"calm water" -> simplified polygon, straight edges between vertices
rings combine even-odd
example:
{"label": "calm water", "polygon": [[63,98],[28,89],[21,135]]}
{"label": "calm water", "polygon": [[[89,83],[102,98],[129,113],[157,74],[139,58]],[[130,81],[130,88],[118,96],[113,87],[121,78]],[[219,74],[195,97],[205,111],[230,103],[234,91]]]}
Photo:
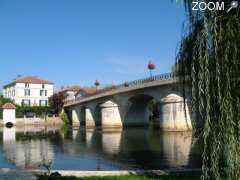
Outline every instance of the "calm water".
{"label": "calm water", "polygon": [[52,169],[79,170],[105,170],[128,169],[155,169],[178,168],[191,168],[200,167],[201,163],[201,149],[192,136],[191,132],[161,132],[158,130],[150,128],[142,128],[118,129],[103,131],[99,129],[89,129],[85,130],[84,128],[76,129],[61,130],[57,128],[46,128],[26,127],[24,128],[4,128],[0,129],[0,166],[6,168],[21,168],[25,169],[34,168],[40,168],[45,162],[52,162]]}

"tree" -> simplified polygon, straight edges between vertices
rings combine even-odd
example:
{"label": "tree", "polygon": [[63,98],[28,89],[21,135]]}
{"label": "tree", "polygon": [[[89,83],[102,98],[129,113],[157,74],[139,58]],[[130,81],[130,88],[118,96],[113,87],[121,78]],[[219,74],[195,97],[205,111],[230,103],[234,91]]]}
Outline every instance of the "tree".
{"label": "tree", "polygon": [[160,106],[160,102],[158,100],[154,99],[153,99],[149,102],[148,107],[148,109],[150,113],[150,120],[155,120],[159,118],[160,112],[159,113]]}
{"label": "tree", "polygon": [[54,93],[49,99],[50,109],[52,110],[54,114],[58,115],[61,111],[63,107],[64,103],[64,98],[65,100],[66,96],[64,93],[58,92],[60,93]]}
{"label": "tree", "polygon": [[[203,120],[204,126],[202,130],[204,147],[203,156],[203,162],[202,171],[203,169],[202,179],[220,179],[220,174],[223,167],[226,171],[228,178],[233,180],[240,178],[240,90],[240,50],[240,8],[233,9],[229,12],[217,10],[192,11],[192,0],[184,0],[187,14],[189,19],[187,32],[182,41],[177,58],[177,63],[181,65],[178,67],[177,72],[183,82],[190,79],[192,94],[192,103],[195,121],[199,120]],[[231,0],[224,0],[225,6],[230,4]],[[210,1],[203,0],[206,4]],[[211,1],[217,4],[217,0]]]}

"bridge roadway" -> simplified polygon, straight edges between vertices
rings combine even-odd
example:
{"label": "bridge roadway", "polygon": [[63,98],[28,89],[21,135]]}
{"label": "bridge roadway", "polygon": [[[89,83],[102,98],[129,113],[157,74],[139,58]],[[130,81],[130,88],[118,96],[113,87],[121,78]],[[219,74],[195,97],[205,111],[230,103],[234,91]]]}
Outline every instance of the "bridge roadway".
{"label": "bridge roadway", "polygon": [[191,108],[190,99],[187,95],[185,102],[182,93],[182,87],[178,80],[171,75],[173,74],[163,74],[149,78],[133,81],[128,83],[126,88],[126,84],[122,84],[114,87],[110,90],[106,91],[100,91],[97,93],[90,96],[82,96],[70,101],[65,102],[64,109],[69,116],[73,126],[83,126],[90,127],[101,126],[101,128],[131,126],[141,126],[149,124],[149,117],[151,112],[149,110],[149,103],[153,100],[159,101],[159,108],[158,106],[159,117],[154,120],[153,124],[164,130],[173,131],[186,131],[192,129],[191,116]]}

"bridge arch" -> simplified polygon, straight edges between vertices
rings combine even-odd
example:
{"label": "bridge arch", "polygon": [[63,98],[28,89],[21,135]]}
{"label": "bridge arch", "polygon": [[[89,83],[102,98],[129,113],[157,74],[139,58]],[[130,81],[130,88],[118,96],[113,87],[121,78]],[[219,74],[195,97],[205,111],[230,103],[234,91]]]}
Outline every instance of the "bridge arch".
{"label": "bridge arch", "polygon": [[[191,116],[189,104],[187,100],[185,102],[183,97],[177,93],[172,92],[168,94],[163,94],[156,96],[156,94],[147,93],[145,94],[137,94],[133,96],[128,99],[128,108],[125,115],[124,120],[124,125],[127,126],[131,125],[135,126],[139,126],[148,125],[152,123],[156,126],[161,128],[161,129],[173,131],[192,130]],[[155,102],[154,109],[150,109],[149,106],[151,103]],[[150,121],[150,115],[155,112],[154,118]]]}
{"label": "bridge arch", "polygon": [[73,126],[76,126],[85,125],[85,107],[81,105],[82,106],[74,106],[69,108],[65,108],[64,110],[67,114],[68,118],[70,121],[69,123]]}
{"label": "bridge arch", "polygon": [[89,128],[94,128],[92,127],[98,126],[100,125],[99,108],[98,103],[87,103],[89,104],[84,104],[84,108],[83,113],[84,111],[84,116],[85,126]]}
{"label": "bridge arch", "polygon": [[128,108],[124,117],[124,125],[127,126],[142,126],[149,125],[149,118],[151,113],[149,107],[150,102],[154,101],[159,102],[159,100],[153,96],[148,94],[136,94],[128,99]]}

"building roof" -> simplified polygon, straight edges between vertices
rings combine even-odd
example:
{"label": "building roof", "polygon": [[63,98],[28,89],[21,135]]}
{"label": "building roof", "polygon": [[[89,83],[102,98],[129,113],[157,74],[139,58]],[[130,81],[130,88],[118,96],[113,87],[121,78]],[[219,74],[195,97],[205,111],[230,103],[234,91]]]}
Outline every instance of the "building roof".
{"label": "building roof", "polygon": [[14,104],[10,103],[6,103],[1,107],[4,109],[16,109],[16,106]]}
{"label": "building roof", "polygon": [[82,88],[78,85],[72,85],[74,86],[70,86],[64,87],[65,86],[61,87],[61,88],[58,92],[72,91],[77,92]]}
{"label": "building roof", "polygon": [[79,90],[75,95],[76,96],[81,93],[84,93],[84,96],[89,96],[98,94],[103,93],[109,91],[113,90],[111,89],[113,88],[108,88],[96,90],[96,88],[83,88]]}
{"label": "building roof", "polygon": [[4,86],[4,87],[17,83],[23,83],[38,84],[53,84],[53,82],[46,80],[41,79],[36,76],[22,76],[18,77],[15,79],[10,83]]}
{"label": "building roof", "polygon": [[81,88],[76,94],[76,95],[80,93],[83,93],[87,95],[95,94],[96,92],[96,88]]}

